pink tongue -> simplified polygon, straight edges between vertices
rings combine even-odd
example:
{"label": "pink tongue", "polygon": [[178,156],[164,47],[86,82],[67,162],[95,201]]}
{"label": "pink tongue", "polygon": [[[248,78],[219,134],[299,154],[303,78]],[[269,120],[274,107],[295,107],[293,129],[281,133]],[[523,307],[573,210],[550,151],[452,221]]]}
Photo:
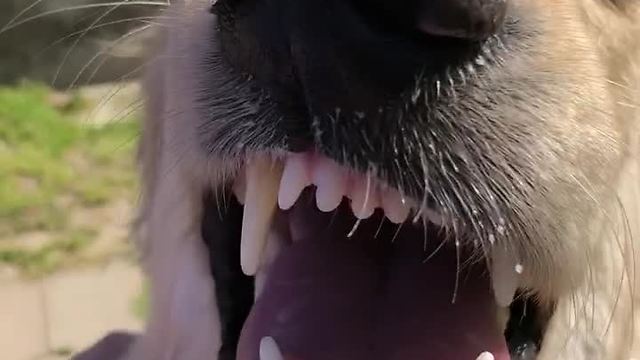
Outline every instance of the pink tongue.
{"label": "pink tongue", "polygon": [[[445,245],[426,263],[423,246],[424,236],[422,230],[406,228],[390,243],[393,233],[386,229],[374,239],[379,220],[365,222],[352,238],[345,237],[348,229],[340,224],[333,224],[313,237],[309,237],[283,249],[271,268],[264,292],[255,305],[244,327],[238,350],[238,360],[259,360],[259,343],[264,336],[271,336],[276,340],[286,359],[307,360],[421,360],[425,359],[460,360],[475,360],[481,352],[490,351],[497,360],[509,360],[505,339],[497,325],[494,302],[489,280],[484,267],[465,264],[458,275],[459,285],[453,304],[457,268],[455,250]],[[439,244],[433,239],[426,253],[431,254]]]}

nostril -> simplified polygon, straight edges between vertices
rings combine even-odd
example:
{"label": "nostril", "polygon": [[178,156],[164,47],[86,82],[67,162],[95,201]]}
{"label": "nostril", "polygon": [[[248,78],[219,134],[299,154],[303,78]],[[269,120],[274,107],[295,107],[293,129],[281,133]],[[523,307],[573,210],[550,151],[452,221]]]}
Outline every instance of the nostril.
{"label": "nostril", "polygon": [[459,38],[471,40],[483,40],[497,32],[504,20],[507,8],[507,0],[420,0],[416,14],[417,28],[428,35]]}
{"label": "nostril", "polygon": [[484,40],[497,32],[503,24],[507,10],[509,0],[402,0],[398,1],[378,0],[351,0],[359,12],[367,16],[374,27],[382,27],[388,31],[408,31],[413,33],[418,32],[434,37],[455,38],[474,41]]}

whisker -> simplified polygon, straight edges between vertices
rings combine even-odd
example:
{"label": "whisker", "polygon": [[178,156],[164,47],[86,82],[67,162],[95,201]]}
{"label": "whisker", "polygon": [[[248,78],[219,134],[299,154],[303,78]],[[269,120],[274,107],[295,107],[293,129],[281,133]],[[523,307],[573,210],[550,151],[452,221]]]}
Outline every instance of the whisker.
{"label": "whisker", "polygon": [[401,231],[404,223],[399,223],[401,224],[398,224],[397,228],[392,238],[391,243],[395,243],[395,242]]}
{"label": "whisker", "polygon": [[[11,25],[7,25],[0,30],[0,35],[17,27],[27,23],[44,17],[69,11],[84,10],[94,8],[111,7],[122,3],[120,2],[106,2],[108,3],[88,4],[86,5],[70,6],[58,9],[46,11],[36,15],[31,16],[19,21],[14,21]],[[167,3],[156,1],[131,1],[126,3],[129,5],[157,6],[164,7],[168,6]]]}
{"label": "whisker", "polygon": [[[127,80],[131,76],[137,73],[147,66],[156,61],[160,58],[169,58],[166,56],[156,56],[147,61],[128,72],[122,75],[118,80],[119,81]],[[86,81],[86,85],[87,84],[91,83],[97,73],[104,65],[108,59],[106,56],[96,67]],[[145,27],[146,27],[143,31],[149,28],[157,25],[158,23],[149,22]],[[112,43],[112,45],[107,50],[113,49],[117,44]],[[124,40],[122,39],[118,39],[114,41]],[[123,35],[127,37],[127,34]]]}
{"label": "whisker", "polygon": [[448,241],[445,239],[446,240],[442,240],[435,250],[425,258],[422,262],[425,263],[429,262],[442,248]]}
{"label": "whisker", "polygon": [[144,99],[136,99],[130,103],[112,117],[108,122],[118,122],[123,121],[132,114],[143,108],[144,104]]}
{"label": "whisker", "polygon": [[[138,34],[147,30],[153,26],[151,25],[146,25],[128,32],[112,42],[107,48],[100,51],[89,60],[79,71],[69,86],[69,88],[75,87],[82,76],[93,63],[101,56],[106,54],[117,46],[124,41]],[[103,63],[99,64],[102,65]]]}
{"label": "whisker", "polygon": [[89,122],[93,116],[111,101],[121,90],[127,86],[127,81],[130,76],[139,72],[147,66],[158,60],[158,58],[154,58],[137,67],[126,74],[120,77],[117,81],[117,85],[113,86],[112,90],[109,91],[109,93],[102,97],[99,103],[95,105],[89,115],[86,117],[85,121]]}
{"label": "whisker", "polygon": [[140,16],[138,17],[131,17],[131,18],[115,20],[96,25],[91,28],[87,28],[70,33],[66,36],[62,37],[50,44],[45,47],[39,52],[37,56],[41,55],[52,48],[71,38],[80,34],[82,34],[86,31],[91,31],[110,26],[130,22],[135,22],[137,21],[146,24],[157,26],[162,26],[163,24],[159,22],[152,22],[149,20],[160,19],[163,17],[159,16]]}
{"label": "whisker", "polygon": [[60,74],[70,55],[75,49],[79,43],[95,25],[96,25],[110,14],[117,10],[119,7],[131,0],[124,0],[118,4],[113,6],[105,11],[103,14],[98,17],[75,39],[73,44],[67,50],[55,72],[54,77],[51,83],[55,84],[60,75]]}
{"label": "whisker", "polygon": [[455,304],[458,294],[460,283],[461,265],[460,242],[457,238],[455,241],[456,255],[456,273],[454,286],[451,303]]}
{"label": "whisker", "polygon": [[23,15],[35,7],[43,1],[44,0],[36,0],[28,6],[20,11],[6,24],[1,28],[0,29],[0,34],[4,32],[6,30],[12,25]]}
{"label": "whisker", "polygon": [[374,236],[374,239],[376,239],[378,238],[381,231],[385,222],[386,217],[384,216],[382,216],[381,220],[377,229]]}

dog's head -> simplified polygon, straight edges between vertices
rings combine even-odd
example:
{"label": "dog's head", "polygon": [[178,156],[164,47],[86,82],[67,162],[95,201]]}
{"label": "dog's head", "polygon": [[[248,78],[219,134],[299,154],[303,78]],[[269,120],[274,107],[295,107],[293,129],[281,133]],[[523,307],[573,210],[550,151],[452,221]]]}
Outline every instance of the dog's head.
{"label": "dog's head", "polygon": [[190,194],[170,195],[195,202],[185,223],[198,224],[209,251],[220,328],[220,358],[272,360],[277,347],[286,359],[476,359],[499,359],[614,358],[628,350],[622,337],[631,322],[612,321],[631,291],[627,274],[632,235],[626,224],[633,199],[624,192],[636,178],[629,170],[635,154],[640,22],[640,8],[633,0],[420,0],[392,2],[355,0],[217,0],[211,4],[195,1],[171,5],[165,44],[150,77],[150,116],[144,135],[143,157],[147,179],[147,205],[143,214],[148,226],[151,272],[161,273],[169,257],[154,252],[154,242],[173,221],[156,207],[172,188],[156,184],[169,173],[179,174]]}

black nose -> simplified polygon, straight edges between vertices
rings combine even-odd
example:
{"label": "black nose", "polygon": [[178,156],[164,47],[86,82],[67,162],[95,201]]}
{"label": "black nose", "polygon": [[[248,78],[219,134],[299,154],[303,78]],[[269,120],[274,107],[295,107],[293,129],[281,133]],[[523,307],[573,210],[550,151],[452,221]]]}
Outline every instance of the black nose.
{"label": "black nose", "polygon": [[480,75],[485,68],[496,65],[498,51],[508,45],[515,17],[507,7],[507,0],[219,0],[214,3],[212,10],[217,16],[216,26],[220,52],[224,61],[236,73],[250,75],[252,85],[264,92],[289,126],[310,137],[317,135],[310,128],[314,122],[323,121],[333,124],[349,120],[383,124],[386,118],[397,118],[394,105],[408,102],[441,102],[454,87]]}
{"label": "black nose", "polygon": [[376,15],[378,22],[384,21],[398,28],[412,28],[432,36],[465,39],[474,41],[483,40],[495,33],[503,23],[507,9],[507,0],[399,0],[395,1],[381,0],[355,0],[363,12]]}
{"label": "black nose", "polygon": [[503,23],[507,7],[507,0],[421,0],[418,13],[417,24],[419,29],[431,35],[461,38],[473,40],[483,40],[495,33]]}

